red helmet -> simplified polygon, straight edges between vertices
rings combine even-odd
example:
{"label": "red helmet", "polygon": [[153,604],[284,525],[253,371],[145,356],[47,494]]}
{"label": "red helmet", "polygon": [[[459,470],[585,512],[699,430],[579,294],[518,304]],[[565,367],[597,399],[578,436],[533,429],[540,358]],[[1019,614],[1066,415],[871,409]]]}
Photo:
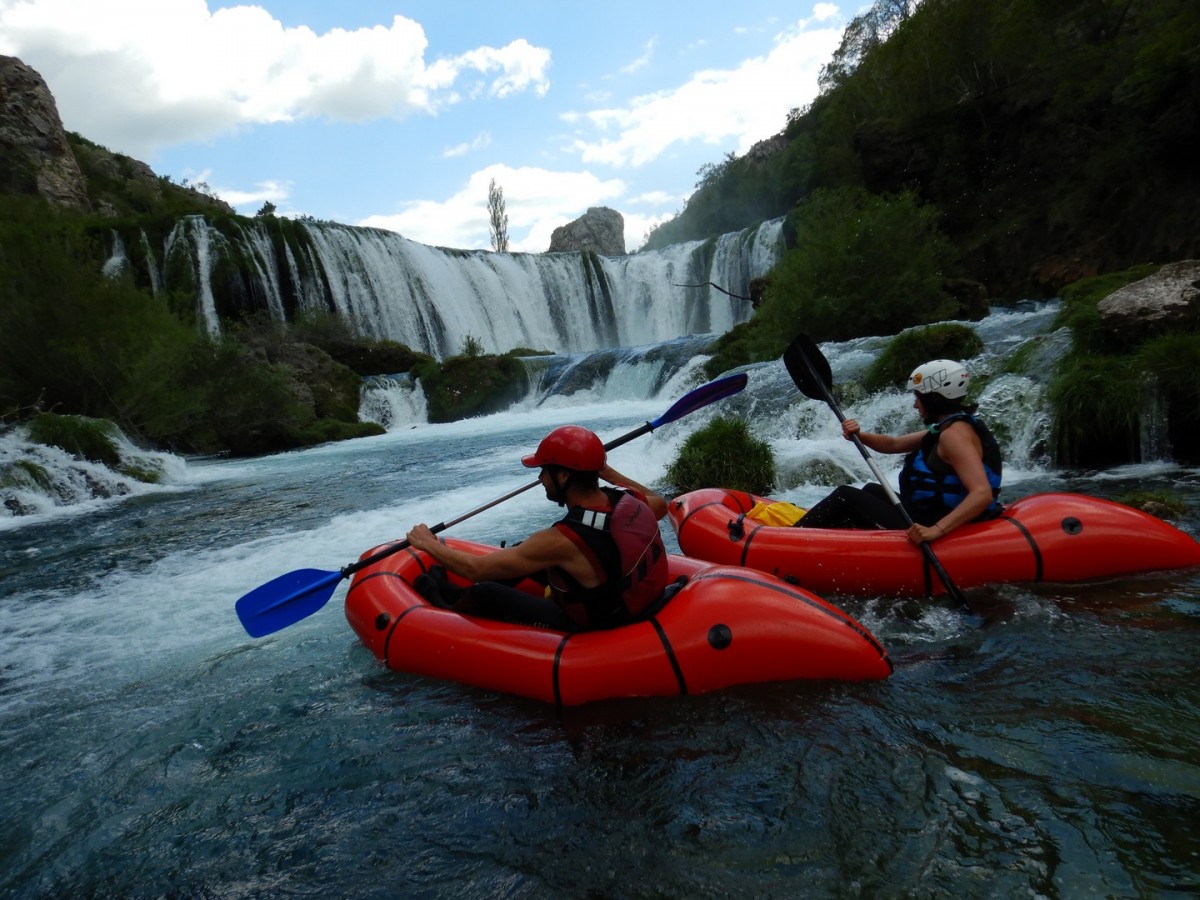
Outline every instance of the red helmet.
{"label": "red helmet", "polygon": [[606,452],[602,443],[596,434],[582,426],[569,425],[556,428],[541,441],[535,453],[523,457],[522,461],[525,466],[531,468],[554,465],[578,471],[597,472],[604,468],[606,461]]}

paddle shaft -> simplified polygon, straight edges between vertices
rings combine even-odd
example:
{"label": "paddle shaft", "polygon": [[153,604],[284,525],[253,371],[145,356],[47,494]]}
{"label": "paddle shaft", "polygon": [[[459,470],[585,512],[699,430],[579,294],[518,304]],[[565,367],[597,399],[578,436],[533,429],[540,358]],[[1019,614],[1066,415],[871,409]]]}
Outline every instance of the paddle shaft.
{"label": "paddle shaft", "polygon": [[[902,516],[909,527],[915,523],[900,499],[895,493],[858,435],[854,433],[852,440],[890,501]],[[969,608],[965,598],[943,567],[929,543],[924,541],[918,544],[926,559],[956,603],[961,607]],[[841,423],[845,422],[846,418],[839,407],[824,379],[820,377],[808,353],[801,353],[801,357],[810,377],[810,382],[819,387],[824,399]]]}
{"label": "paddle shaft", "polygon": [[[488,502],[451,520],[442,522],[430,527],[432,533],[437,534],[447,529],[506,501],[536,486],[539,482],[535,480]],[[340,571],[340,577],[344,578],[385,558],[406,549],[410,546],[410,542],[406,539],[387,547],[370,556],[343,567]]]}
{"label": "paddle shaft", "polygon": [[[430,527],[432,533],[437,534],[527,491],[539,484],[539,480],[535,480],[457,517]],[[346,577],[389,556],[407,549],[410,545],[409,541],[404,540],[396,544],[385,548],[370,556],[344,567],[340,571],[341,577]],[[645,423],[638,428],[605,444],[604,448],[606,452],[610,451],[652,431],[662,420]]]}
{"label": "paddle shaft", "polygon": [[[314,613],[327,602],[341,580],[389,556],[409,548],[411,542],[404,540],[390,545],[367,557],[336,571],[304,569],[286,573],[242,596],[236,603],[237,614],[248,634],[258,637],[273,633]],[[718,400],[740,392],[747,384],[747,374],[740,373],[713,381],[694,389],[678,400],[659,417],[603,445],[607,452],[665,424],[670,423]],[[453,519],[439,523],[430,529],[435,534],[512,498],[537,485],[539,481],[535,480]]]}

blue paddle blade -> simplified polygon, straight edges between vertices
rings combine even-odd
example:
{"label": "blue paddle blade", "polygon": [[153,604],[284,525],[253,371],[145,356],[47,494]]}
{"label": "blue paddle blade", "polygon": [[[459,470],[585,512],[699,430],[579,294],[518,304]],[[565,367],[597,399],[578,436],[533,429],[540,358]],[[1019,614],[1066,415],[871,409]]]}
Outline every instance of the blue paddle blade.
{"label": "blue paddle blade", "polygon": [[236,603],[236,612],[246,632],[252,637],[261,637],[278,631],[316,612],[327,603],[342,577],[342,573],[315,569],[300,569],[282,575],[242,596]]}
{"label": "blue paddle blade", "polygon": [[736,394],[745,388],[748,378],[747,373],[739,373],[712,381],[693,390],[679,400],[669,409],[656,419],[649,423],[653,429],[677,420],[720,399]]}

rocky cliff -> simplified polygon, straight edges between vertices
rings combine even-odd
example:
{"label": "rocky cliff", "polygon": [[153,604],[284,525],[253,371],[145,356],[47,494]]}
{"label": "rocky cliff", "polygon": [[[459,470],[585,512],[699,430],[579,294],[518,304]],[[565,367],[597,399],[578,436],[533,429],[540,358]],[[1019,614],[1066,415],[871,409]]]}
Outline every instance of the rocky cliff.
{"label": "rocky cliff", "polygon": [[8,193],[39,194],[54,204],[83,211],[91,211],[86,180],[68,141],[53,97],[42,76],[15,57],[0,56],[0,190]]}
{"label": "rocky cliff", "polygon": [[57,206],[81,212],[111,216],[150,213],[220,212],[233,215],[234,210],[221,199],[157,176],[145,163],[103,148],[82,137],[65,131],[53,96],[41,75],[17,58],[0,55],[0,193],[38,195]]}

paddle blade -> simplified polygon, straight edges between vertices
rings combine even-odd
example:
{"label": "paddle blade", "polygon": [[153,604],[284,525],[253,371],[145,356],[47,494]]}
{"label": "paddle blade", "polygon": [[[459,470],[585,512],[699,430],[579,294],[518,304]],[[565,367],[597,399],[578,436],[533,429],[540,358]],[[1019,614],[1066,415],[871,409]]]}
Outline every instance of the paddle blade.
{"label": "paddle blade", "polygon": [[828,402],[831,396],[832,374],[828,361],[808,335],[802,333],[795,338],[785,351],[783,359],[788,372],[799,389],[809,398]]}
{"label": "paddle blade", "polygon": [[246,632],[252,637],[259,637],[276,632],[313,614],[326,604],[343,576],[341,572],[331,572],[315,569],[300,569],[282,575],[242,596],[236,603],[237,614]]}
{"label": "paddle blade", "polygon": [[743,390],[747,383],[748,377],[747,373],[739,373],[712,381],[693,390],[677,401],[665,412],[649,424],[654,428],[675,421],[695,411],[716,401],[735,394]]}

